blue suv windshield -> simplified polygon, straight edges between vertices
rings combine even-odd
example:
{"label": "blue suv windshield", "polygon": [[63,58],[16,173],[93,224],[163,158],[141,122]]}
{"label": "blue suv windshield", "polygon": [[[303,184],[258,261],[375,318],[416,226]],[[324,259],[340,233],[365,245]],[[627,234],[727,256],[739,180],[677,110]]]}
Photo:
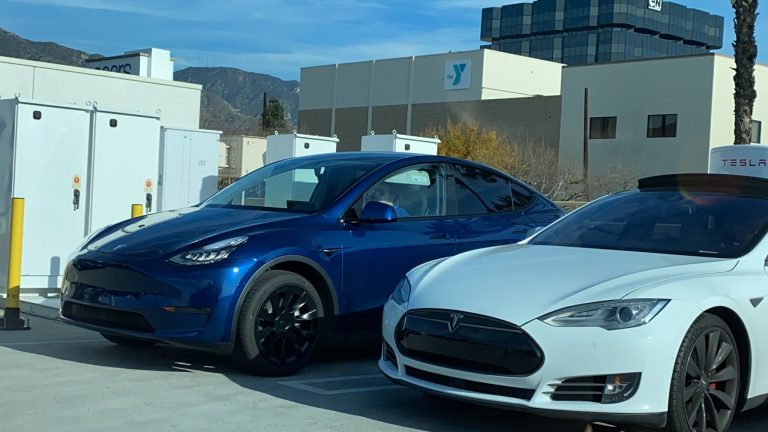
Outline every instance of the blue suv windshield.
{"label": "blue suv windshield", "polygon": [[313,159],[295,159],[278,162],[254,171],[212,197],[201,206],[208,207],[217,207],[276,210],[303,213],[312,213],[323,209],[333,202],[339,195],[360,179],[386,162],[386,160],[365,159],[361,160],[343,159],[331,159],[321,160]]}
{"label": "blue suv windshield", "polygon": [[641,191],[635,190],[604,198],[590,205],[559,222],[532,239],[528,244],[580,247],[728,258],[740,257],[752,250],[764,235],[768,226],[768,199],[710,192],[690,191]]}

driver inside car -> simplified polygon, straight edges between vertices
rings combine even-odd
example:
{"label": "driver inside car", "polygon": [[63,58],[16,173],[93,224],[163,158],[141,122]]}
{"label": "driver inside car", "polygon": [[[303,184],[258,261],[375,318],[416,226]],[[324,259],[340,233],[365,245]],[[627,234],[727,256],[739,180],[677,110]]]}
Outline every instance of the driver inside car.
{"label": "driver inside car", "polygon": [[410,216],[407,210],[400,206],[402,197],[396,186],[385,181],[379,184],[376,188],[376,201],[392,206],[395,210],[397,216],[398,218]]}

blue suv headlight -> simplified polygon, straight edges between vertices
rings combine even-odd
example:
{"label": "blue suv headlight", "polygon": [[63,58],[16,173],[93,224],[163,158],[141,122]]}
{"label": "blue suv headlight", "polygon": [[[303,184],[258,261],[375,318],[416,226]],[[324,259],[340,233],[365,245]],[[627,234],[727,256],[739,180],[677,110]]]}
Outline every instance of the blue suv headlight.
{"label": "blue suv headlight", "polygon": [[171,258],[170,261],[182,265],[199,265],[216,263],[225,259],[239,246],[245,243],[249,239],[246,237],[236,237],[213,243],[201,248],[184,252]]}

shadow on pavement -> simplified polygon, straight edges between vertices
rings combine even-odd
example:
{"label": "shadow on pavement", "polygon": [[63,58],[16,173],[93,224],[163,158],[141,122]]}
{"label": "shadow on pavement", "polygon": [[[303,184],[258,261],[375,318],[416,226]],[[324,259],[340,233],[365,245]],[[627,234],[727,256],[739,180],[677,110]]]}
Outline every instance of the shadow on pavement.
{"label": "shadow on pavement", "polygon": [[[322,351],[316,360],[295,377],[268,378],[251,375],[239,369],[225,356],[161,345],[146,349],[126,348],[97,340],[99,336],[93,332],[90,339],[81,343],[51,344],[2,344],[6,348],[71,362],[102,367],[174,373],[188,373],[198,371],[220,374],[243,388],[303,405],[366,418],[379,422],[427,431],[463,430],[480,432],[501,431],[584,432],[586,425],[579,422],[547,419],[531,415],[467,404],[424,395],[412,390],[400,387],[371,391],[325,394],[300,389],[290,383],[354,376],[376,381],[378,386],[389,386],[389,382],[379,375],[376,363],[379,353],[378,344]],[[741,414],[732,428],[732,432],[763,431],[768,423],[768,408]],[[616,428],[594,424],[593,432],[619,432]]]}

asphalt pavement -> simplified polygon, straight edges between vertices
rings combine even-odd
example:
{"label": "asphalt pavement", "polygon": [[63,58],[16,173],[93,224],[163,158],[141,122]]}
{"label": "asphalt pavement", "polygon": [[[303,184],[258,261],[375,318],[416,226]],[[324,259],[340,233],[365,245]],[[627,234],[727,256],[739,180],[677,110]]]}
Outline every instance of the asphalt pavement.
{"label": "asphalt pavement", "polygon": [[[263,378],[239,371],[227,358],[207,353],[164,346],[138,350],[120,347],[103,340],[98,334],[55,321],[33,317],[30,331],[0,332],[0,380],[4,393],[0,402],[0,431],[131,431],[355,431],[481,431],[584,432],[586,425],[579,422],[556,420],[444,400],[393,385],[379,374],[376,364],[376,350],[372,348],[327,352],[297,376],[282,378]],[[754,432],[768,430],[768,408],[741,414],[732,428],[732,432]],[[619,432],[615,428],[595,425],[594,432]]]}

